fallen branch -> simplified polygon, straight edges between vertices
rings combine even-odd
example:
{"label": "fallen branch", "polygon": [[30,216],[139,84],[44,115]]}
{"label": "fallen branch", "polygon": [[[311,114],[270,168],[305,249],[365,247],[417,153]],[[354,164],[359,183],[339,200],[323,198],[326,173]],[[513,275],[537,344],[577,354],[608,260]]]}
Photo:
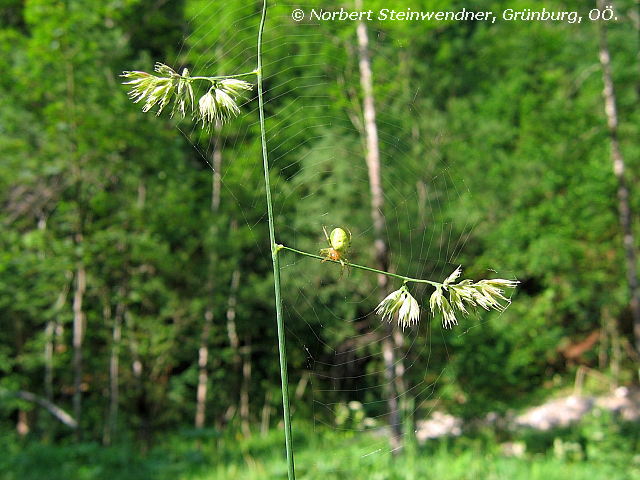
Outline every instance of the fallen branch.
{"label": "fallen branch", "polygon": [[31,392],[21,391],[14,392],[3,389],[0,389],[0,395],[15,397],[30,402],[34,403],[45,409],[62,423],[73,429],[78,427],[77,421],[69,414],[64,410],[46,399]]}

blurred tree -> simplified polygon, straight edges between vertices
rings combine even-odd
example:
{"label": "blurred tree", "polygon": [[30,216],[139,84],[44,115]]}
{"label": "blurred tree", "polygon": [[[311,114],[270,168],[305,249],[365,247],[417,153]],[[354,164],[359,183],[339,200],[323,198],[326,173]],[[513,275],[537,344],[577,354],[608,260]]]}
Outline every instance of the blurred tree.
{"label": "blurred tree", "polygon": [[[599,39],[599,57],[602,69],[602,74],[604,86],[603,93],[611,146],[611,156],[614,174],[618,183],[617,192],[620,228],[622,233],[626,260],[626,266],[630,300],[630,307],[633,323],[636,350],[640,353],[640,288],[638,284],[636,247],[632,227],[632,215],[629,197],[630,193],[625,176],[625,163],[618,137],[619,124],[615,88],[613,79],[607,31],[607,27],[604,21],[600,21],[598,25]],[[606,3],[602,0],[596,0],[597,7],[601,12],[605,12]]]}

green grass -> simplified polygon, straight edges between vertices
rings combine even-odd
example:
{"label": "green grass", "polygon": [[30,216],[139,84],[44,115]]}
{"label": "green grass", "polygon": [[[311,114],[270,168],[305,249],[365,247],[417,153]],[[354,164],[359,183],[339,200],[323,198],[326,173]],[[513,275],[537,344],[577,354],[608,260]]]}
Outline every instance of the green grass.
{"label": "green grass", "polygon": [[[392,461],[383,438],[361,433],[344,435],[333,432],[315,432],[310,428],[294,431],[297,477],[302,480],[350,480],[435,479],[439,480],[504,479],[551,480],[572,479],[640,480],[640,456],[635,453],[637,436],[628,437],[611,428],[604,437],[596,434],[597,442],[589,437],[591,426],[527,438],[521,436],[521,441],[531,442],[530,453],[521,458],[502,456],[492,433],[435,442],[419,449],[415,456],[405,455]],[[213,432],[201,439],[187,433],[170,435],[145,455],[140,455],[138,446],[131,444],[105,448],[94,442],[77,445],[47,445],[32,441],[24,443],[8,441],[6,436],[0,443],[4,453],[0,459],[0,480],[155,480],[284,479],[287,475],[282,430],[274,430],[265,436],[256,435],[247,440],[233,433],[217,434]],[[562,457],[553,447],[553,441],[559,439],[581,451]],[[578,436],[583,445],[579,443],[574,441]]]}

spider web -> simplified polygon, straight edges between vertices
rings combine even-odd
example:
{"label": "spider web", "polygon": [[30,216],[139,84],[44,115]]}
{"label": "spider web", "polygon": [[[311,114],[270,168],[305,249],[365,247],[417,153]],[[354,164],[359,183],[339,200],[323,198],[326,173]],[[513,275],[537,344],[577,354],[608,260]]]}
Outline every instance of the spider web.
{"label": "spider web", "polygon": [[[281,3],[269,9],[263,45],[267,139],[272,175],[278,241],[315,254],[326,245],[322,227],[344,226],[353,233],[349,261],[373,266],[373,236],[367,167],[364,153],[358,63],[355,22],[293,22],[291,12],[298,7],[307,13],[320,5]],[[295,432],[298,415],[312,417],[315,430],[358,435],[359,456],[364,463],[371,455],[389,454],[388,387],[381,343],[390,334],[373,309],[386,294],[378,287],[376,275],[285,253],[281,260],[289,365],[305,365],[302,374],[290,369]],[[377,125],[380,143],[387,239],[392,270],[409,276],[441,281],[458,266],[468,240],[480,219],[451,220],[446,207],[454,202],[463,206],[472,200],[464,180],[442,154],[439,145],[448,132],[420,98],[428,85],[403,84],[389,94],[376,90]],[[255,43],[260,14],[257,3],[188,1],[190,29],[174,58],[166,60],[173,67],[189,64],[192,75],[209,75],[248,72],[256,68]],[[402,374],[405,384],[394,398],[419,420],[426,419],[439,404],[449,371],[450,338],[463,336],[486,323],[486,316],[466,316],[455,330],[444,331],[428,311],[429,289],[410,287],[421,306],[421,323],[396,334],[393,369]],[[258,105],[254,90],[241,107],[243,115],[213,134],[203,133],[199,125],[185,121],[178,127],[197,153],[198,161],[213,171],[216,148],[224,157],[220,173],[225,200],[235,204],[241,216],[238,220],[250,228],[266,221],[266,214],[256,219],[250,215],[263,200],[263,189],[247,199],[238,193],[238,185],[259,188],[261,165],[258,137]],[[368,25],[375,86],[401,84],[399,68],[413,68],[410,58],[398,67],[402,44],[395,43],[393,32],[380,30],[372,23]],[[262,237],[254,245],[264,259],[269,257],[268,244]],[[278,396],[273,396],[274,418],[281,416]],[[410,122],[402,121],[403,116],[417,119],[413,131]],[[398,288],[402,285],[392,280],[389,288]],[[289,224],[277,218],[296,218]]]}

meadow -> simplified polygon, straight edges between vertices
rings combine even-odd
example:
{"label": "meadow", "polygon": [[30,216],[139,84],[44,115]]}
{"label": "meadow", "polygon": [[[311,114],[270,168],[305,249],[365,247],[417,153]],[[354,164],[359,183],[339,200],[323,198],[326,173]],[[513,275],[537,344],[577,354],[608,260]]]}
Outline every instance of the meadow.
{"label": "meadow", "polygon": [[[420,479],[447,480],[633,480],[640,479],[640,429],[636,423],[618,422],[613,417],[589,415],[582,423],[568,428],[546,432],[497,433],[492,429],[484,429],[456,438],[434,439],[394,457],[386,450],[372,451],[372,433],[365,432],[342,434],[304,424],[294,430],[298,478],[310,480],[397,480]],[[239,433],[189,430],[159,438],[158,443],[143,455],[134,441],[107,448],[98,443],[68,444],[46,444],[30,441],[21,443],[4,439],[2,447],[4,453],[0,461],[0,480],[218,480],[241,479],[252,480],[285,478],[287,471],[282,442],[282,430],[274,429],[263,435],[258,433],[247,439]],[[505,451],[508,444],[516,444],[525,450],[515,456]]]}

